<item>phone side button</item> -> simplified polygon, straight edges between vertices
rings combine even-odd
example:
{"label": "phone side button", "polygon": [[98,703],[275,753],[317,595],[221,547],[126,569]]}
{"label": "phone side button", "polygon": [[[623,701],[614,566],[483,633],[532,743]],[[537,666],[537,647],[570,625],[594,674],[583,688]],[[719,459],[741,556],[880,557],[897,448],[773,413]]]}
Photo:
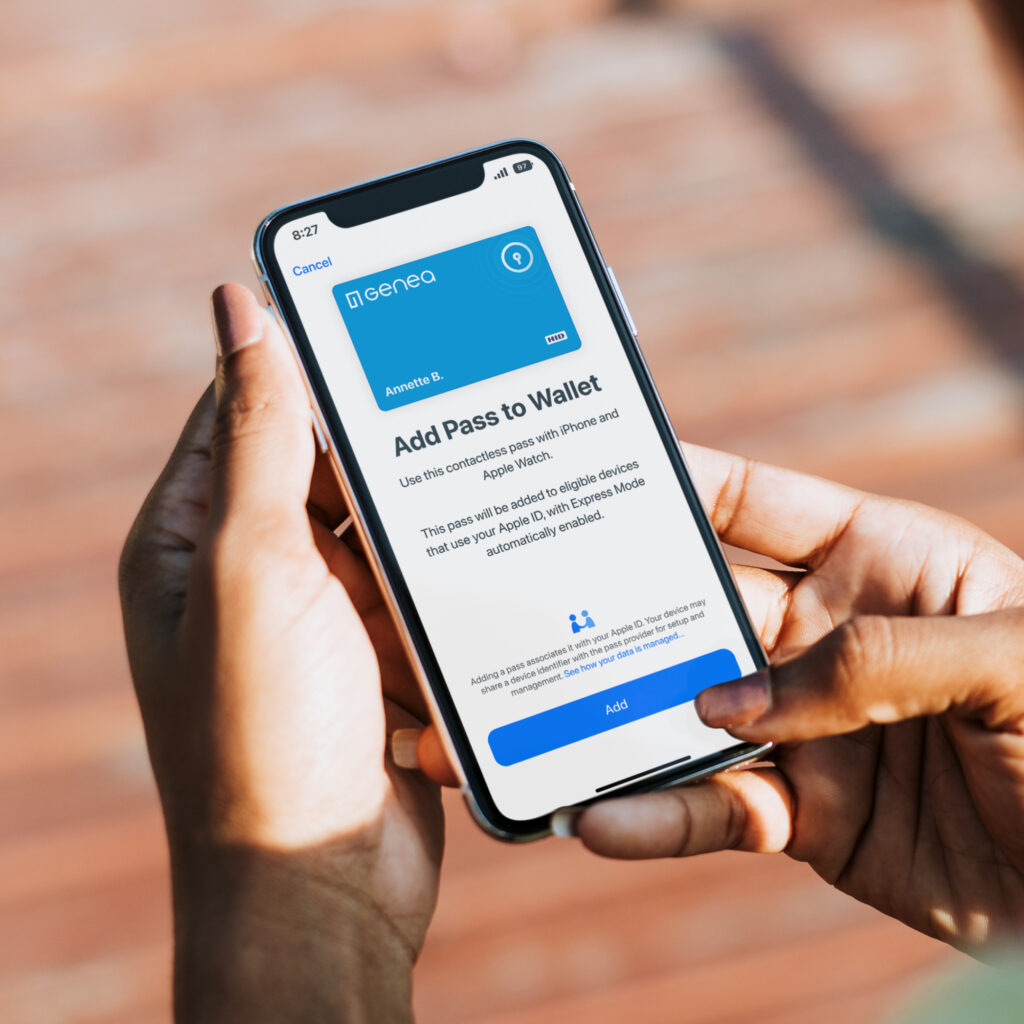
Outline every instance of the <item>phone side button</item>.
{"label": "phone side button", "polygon": [[610,265],[605,265],[611,282],[616,299],[624,315],[631,332],[636,339],[637,337],[637,329],[631,313],[623,295],[614,272]]}
{"label": "phone side button", "polygon": [[329,450],[328,441],[321,425],[319,417],[315,410],[311,408],[311,415],[314,435],[321,452],[326,455]]}

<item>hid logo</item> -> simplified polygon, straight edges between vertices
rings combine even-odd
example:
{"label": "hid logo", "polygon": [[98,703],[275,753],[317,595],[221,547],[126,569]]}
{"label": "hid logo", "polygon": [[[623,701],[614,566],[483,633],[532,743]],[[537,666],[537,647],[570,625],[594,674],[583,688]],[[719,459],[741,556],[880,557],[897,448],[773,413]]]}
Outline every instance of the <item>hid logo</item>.
{"label": "hid logo", "polygon": [[417,273],[410,274],[403,278],[399,277],[390,282],[384,281],[363,290],[356,290],[345,293],[344,298],[351,310],[364,305],[364,302],[372,302],[398,294],[401,290],[406,292],[413,288],[417,288],[422,284],[433,284],[437,281],[434,273],[429,268]]}
{"label": "hid logo", "polygon": [[336,285],[332,292],[376,403],[385,412],[577,350],[582,344],[535,229],[526,226]]}

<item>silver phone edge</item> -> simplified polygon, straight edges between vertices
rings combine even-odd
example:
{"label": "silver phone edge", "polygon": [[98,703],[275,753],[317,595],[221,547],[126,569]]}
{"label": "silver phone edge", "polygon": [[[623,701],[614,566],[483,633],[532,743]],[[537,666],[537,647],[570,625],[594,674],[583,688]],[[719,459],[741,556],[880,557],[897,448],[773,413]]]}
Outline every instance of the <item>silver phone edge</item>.
{"label": "silver phone edge", "polygon": [[[345,470],[309,379],[298,347],[283,316],[276,291],[260,256],[260,242],[267,227],[277,216],[293,207],[333,195],[338,189],[280,206],[264,217],[254,235],[251,257],[261,287],[271,309],[288,342],[305,387],[318,433],[326,446],[326,454],[334,472],[365,550],[371,554],[370,566],[392,618],[450,762],[458,776],[461,794],[469,812],[479,827],[494,839],[515,844],[535,841],[551,835],[551,826],[530,834],[511,833],[499,828],[485,816],[468,782],[462,763],[447,727],[425,670],[385,572],[379,551],[366,525],[364,512]],[[576,206],[591,242],[599,257],[600,269],[626,327],[649,388],[665,421],[672,424],[629,323],[629,318],[617,296],[605,261],[565,167],[550,148],[532,140],[511,139],[455,154],[455,158],[507,143],[529,141],[550,153],[569,183]],[[757,761],[774,747],[771,742],[755,749],[706,766],[691,775],[672,773],[667,781],[659,786],[655,775],[650,792],[699,781],[717,773]],[[726,568],[729,564],[718,536],[712,527],[711,532]],[[677,439],[680,458],[692,483],[693,478],[681,444]],[[432,161],[395,173],[403,175],[433,165]],[[749,622],[749,612],[733,577],[733,585]],[[769,661],[758,637],[758,647],[766,665]],[[373,178],[346,188],[388,179]],[[702,501],[702,513],[709,518]]]}

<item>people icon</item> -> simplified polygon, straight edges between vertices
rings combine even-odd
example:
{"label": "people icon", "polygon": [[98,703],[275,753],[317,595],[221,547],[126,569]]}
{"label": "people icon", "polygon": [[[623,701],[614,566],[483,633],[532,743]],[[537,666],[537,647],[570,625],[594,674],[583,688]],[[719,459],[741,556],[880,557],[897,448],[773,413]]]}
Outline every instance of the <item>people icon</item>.
{"label": "people icon", "polygon": [[593,628],[595,625],[594,621],[589,615],[588,610],[583,610],[580,616],[583,620],[582,625],[576,614],[569,614],[573,634],[577,634],[587,628]]}

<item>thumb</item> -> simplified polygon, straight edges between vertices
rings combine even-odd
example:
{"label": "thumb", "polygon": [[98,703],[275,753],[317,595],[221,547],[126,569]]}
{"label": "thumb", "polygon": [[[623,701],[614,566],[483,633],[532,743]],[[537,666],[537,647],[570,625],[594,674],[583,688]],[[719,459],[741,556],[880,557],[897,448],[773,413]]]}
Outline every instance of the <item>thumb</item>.
{"label": "thumb", "polygon": [[460,781],[457,773],[450,761],[436,727],[431,724],[422,729],[412,728],[396,729],[391,738],[391,753],[396,766],[403,769],[420,771],[434,782],[447,787],[459,787]]}
{"label": "thumb", "polygon": [[248,527],[269,524],[276,531],[290,522],[308,528],[305,512],[314,458],[309,402],[295,360],[276,321],[266,313],[250,290],[236,283],[220,286],[212,295],[212,308],[217,344],[216,409],[212,445],[210,511],[213,524],[244,518]]}
{"label": "thumb", "polygon": [[850,619],[799,656],[749,677],[713,687],[698,695],[695,708],[706,725],[727,728],[735,737],[754,742],[794,742],[852,732],[870,724],[884,724],[954,711],[997,731],[1024,727],[1024,694],[1019,685],[1019,667],[1024,656],[1024,610],[1013,609],[984,615],[899,618],[868,616]]}

